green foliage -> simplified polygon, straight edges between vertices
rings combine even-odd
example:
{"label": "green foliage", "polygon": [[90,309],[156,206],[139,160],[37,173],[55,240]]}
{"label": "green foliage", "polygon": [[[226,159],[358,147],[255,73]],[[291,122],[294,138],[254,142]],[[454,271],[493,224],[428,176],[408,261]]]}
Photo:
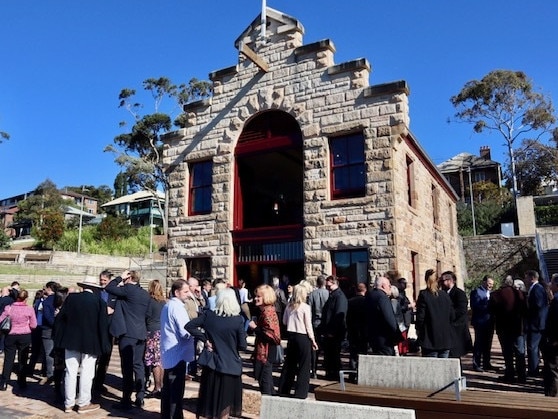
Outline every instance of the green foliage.
{"label": "green foliage", "polygon": [[535,91],[531,80],[522,71],[494,70],[486,75],[482,80],[474,80],[467,82],[460,92],[450,99],[457,110],[455,116],[460,120],[473,124],[475,132],[480,133],[486,130],[497,132],[502,135],[508,148],[510,163],[510,170],[514,195],[517,195],[517,174],[513,147],[517,140],[529,134],[537,141],[543,134],[552,132],[556,120],[551,100],[541,93]]}
{"label": "green foliage", "polygon": [[[486,200],[480,203],[475,203],[474,208],[476,232],[477,235],[488,234],[495,234],[500,232],[501,223],[513,222],[513,207],[511,203],[503,205],[496,201],[492,200]],[[459,233],[463,236],[473,236],[473,221],[471,207],[469,204],[460,202],[457,206],[457,220]]]}
{"label": "green foliage", "polygon": [[[142,84],[144,92],[149,93],[154,103],[154,112],[142,114],[143,105],[135,100],[138,91],[128,88],[122,89],[119,95],[119,106],[129,112],[133,119],[133,124],[130,129],[114,138],[114,145],[107,146],[104,150],[115,153],[116,157],[115,161],[124,169],[123,175],[128,183],[128,189],[133,191],[146,190],[156,195],[158,188],[162,188],[166,193],[168,186],[167,173],[163,170],[162,157],[163,146],[162,135],[170,131],[173,125],[173,119],[172,112],[166,112],[162,110],[164,98],[170,99],[172,103],[171,109],[181,109],[187,102],[210,96],[212,92],[212,84],[206,81],[200,81],[194,78],[187,84],[176,85],[169,79],[165,77],[145,79]],[[157,201],[160,211],[163,216],[163,224],[166,231],[166,218],[161,204]],[[119,177],[118,194],[123,190],[122,185],[123,178]],[[174,118],[174,124],[179,126],[183,123]],[[125,127],[126,123],[121,121],[120,126]],[[178,120],[182,121],[183,117],[178,116]]]}
{"label": "green foliage", "polygon": [[[81,249],[84,253],[97,254],[104,254],[118,256],[144,256],[149,253],[150,245],[150,231],[149,227],[145,227],[138,229],[131,229],[128,237],[118,239],[106,238],[108,237],[101,238],[98,231],[98,226],[87,226],[82,229]],[[67,251],[77,251],[78,232],[74,230],[65,232],[64,236],[58,244],[57,249]]]}
{"label": "green foliage", "polygon": [[95,233],[95,238],[100,241],[105,240],[119,241],[119,240],[127,238],[133,235],[134,229],[124,217],[117,215],[107,215],[98,226]]}
{"label": "green foliage", "polygon": [[545,206],[535,206],[535,210],[536,224],[538,226],[554,226],[558,225],[558,205],[549,205]]}
{"label": "green foliage", "polygon": [[523,141],[520,148],[515,152],[517,176],[520,189],[522,195],[540,195],[543,191],[542,182],[547,181],[552,181],[558,178],[558,150],[555,143],[551,145],[544,144],[539,141],[529,139]]}
{"label": "green foliage", "polygon": [[0,250],[5,250],[10,249],[11,246],[10,239],[3,229],[0,229]]}
{"label": "green foliage", "polygon": [[42,224],[33,227],[33,236],[37,241],[40,248],[51,248],[62,238],[64,231],[64,215],[53,209],[46,209],[43,214]]}
{"label": "green foliage", "polygon": [[120,197],[123,196],[127,195],[128,191],[128,180],[126,174],[122,172],[119,172],[115,178],[114,183],[114,190],[115,192],[114,197],[115,199]]}
{"label": "green foliage", "polygon": [[16,214],[15,221],[31,220],[33,225],[39,227],[42,223],[44,215],[47,211],[54,212],[59,212],[63,218],[64,210],[64,201],[61,197],[56,185],[51,181],[47,179],[38,186],[28,198],[18,203],[19,210]]}

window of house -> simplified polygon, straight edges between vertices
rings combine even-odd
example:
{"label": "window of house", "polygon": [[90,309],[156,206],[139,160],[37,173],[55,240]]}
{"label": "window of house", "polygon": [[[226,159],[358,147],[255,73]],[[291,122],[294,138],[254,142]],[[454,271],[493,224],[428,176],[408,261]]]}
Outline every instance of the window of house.
{"label": "window of house", "polygon": [[211,258],[190,258],[186,260],[187,278],[194,277],[201,280],[211,278]]}
{"label": "window of house", "polygon": [[330,138],[331,171],[332,191],[332,198],[337,199],[355,197],[361,197],[365,195],[365,185],[366,175],[364,145],[364,138],[362,133],[358,133],[339,137]]}
{"label": "window of house", "polygon": [[352,294],[356,288],[356,284],[362,282],[367,284],[369,283],[368,272],[368,249],[352,249],[350,250],[341,250],[332,252],[333,274],[338,277],[341,289],[348,295]]}
{"label": "window of house", "polygon": [[189,202],[189,214],[192,215],[211,213],[212,199],[212,168],[213,164],[212,161],[203,161],[203,162],[190,163],[190,179]]}
{"label": "window of house", "polygon": [[439,225],[440,223],[439,210],[439,193],[438,188],[434,185],[432,185],[432,191],[431,189],[433,212],[432,210],[433,216],[433,221],[434,225]]}
{"label": "window of house", "polygon": [[406,162],[407,198],[408,205],[414,207],[416,207],[415,180],[414,167],[415,169],[414,161],[407,155]]}
{"label": "window of house", "polygon": [[486,175],[484,171],[473,172],[474,182],[477,183],[475,182],[485,181],[486,179]]}

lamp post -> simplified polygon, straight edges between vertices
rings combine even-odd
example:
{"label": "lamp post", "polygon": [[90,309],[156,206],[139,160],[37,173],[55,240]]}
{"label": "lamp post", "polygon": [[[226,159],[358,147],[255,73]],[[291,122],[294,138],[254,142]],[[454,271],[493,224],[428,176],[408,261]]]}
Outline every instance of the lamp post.
{"label": "lamp post", "polygon": [[81,248],[81,243],[82,227],[83,215],[84,201],[84,197],[83,192],[89,190],[82,186],[81,203],[79,219],[78,241],[77,252],[77,254],[80,254]]}
{"label": "lamp post", "polygon": [[473,236],[476,236],[476,222],[475,218],[474,201],[474,196],[472,187],[471,172],[471,167],[469,166],[467,170],[468,171],[469,185],[470,196],[471,204],[472,221],[473,225]]}

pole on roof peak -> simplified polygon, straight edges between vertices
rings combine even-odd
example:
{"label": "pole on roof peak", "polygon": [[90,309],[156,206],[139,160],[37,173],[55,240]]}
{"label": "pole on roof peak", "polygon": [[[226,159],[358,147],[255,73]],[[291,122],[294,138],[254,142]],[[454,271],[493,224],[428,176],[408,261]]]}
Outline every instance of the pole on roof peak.
{"label": "pole on roof peak", "polygon": [[263,42],[265,42],[266,38],[266,23],[267,25],[266,18],[266,0],[262,0],[261,22],[261,37]]}

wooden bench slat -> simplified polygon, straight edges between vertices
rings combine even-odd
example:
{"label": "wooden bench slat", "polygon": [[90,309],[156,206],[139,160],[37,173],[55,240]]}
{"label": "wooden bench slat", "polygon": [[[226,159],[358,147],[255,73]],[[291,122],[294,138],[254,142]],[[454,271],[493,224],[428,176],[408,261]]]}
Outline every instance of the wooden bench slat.
{"label": "wooden bench slat", "polygon": [[441,417],[447,417],[468,419],[494,417],[498,418],[537,419],[549,419],[558,417],[558,401],[534,394],[523,394],[519,398],[517,394],[489,392],[474,390],[466,390],[461,392],[461,401],[456,401],[453,391],[440,393],[428,399],[429,391],[410,389],[400,389],[364,386],[352,384],[346,384],[346,391],[342,391],[337,383],[316,388],[315,394],[316,400],[343,402],[350,403],[414,409],[417,414],[417,418],[427,419]]}

